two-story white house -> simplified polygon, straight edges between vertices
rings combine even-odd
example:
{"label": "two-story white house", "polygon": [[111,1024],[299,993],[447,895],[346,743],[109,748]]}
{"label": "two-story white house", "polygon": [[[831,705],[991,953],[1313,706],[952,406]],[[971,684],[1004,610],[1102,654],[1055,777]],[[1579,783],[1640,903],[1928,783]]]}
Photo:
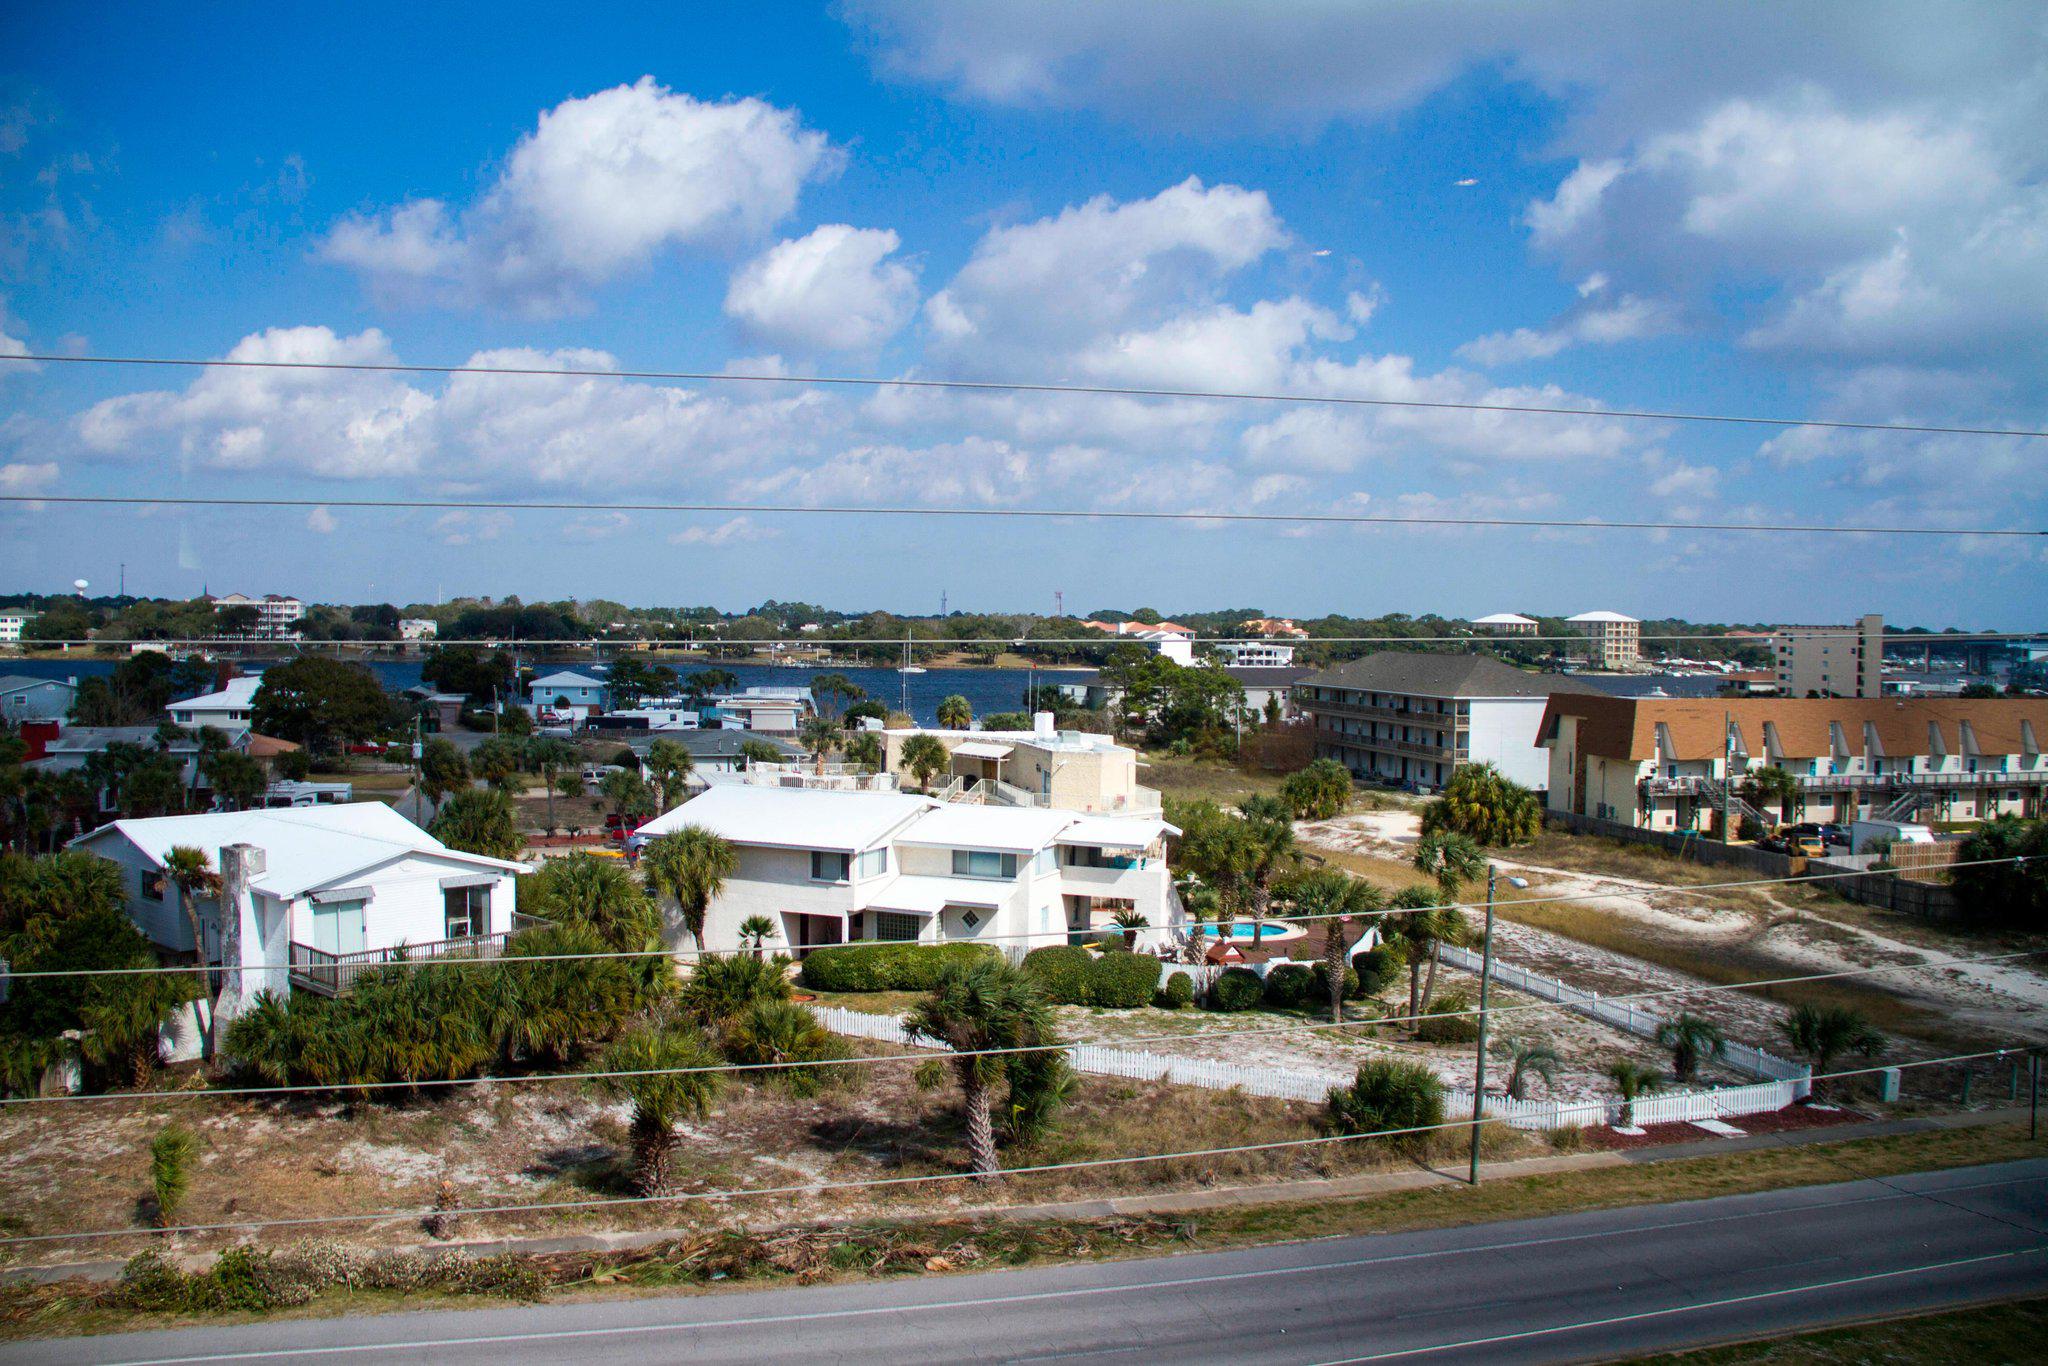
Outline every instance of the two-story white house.
{"label": "two-story white house", "polygon": [[[740,946],[739,926],[751,916],[764,916],[777,927],[775,945],[800,954],[809,948],[852,941],[987,942],[1014,956],[1100,927],[1118,909],[1144,913],[1156,940],[1172,930],[1176,908],[1165,858],[1165,838],[1176,831],[1156,816],[1090,816],[1059,809],[1025,809],[942,802],[905,793],[720,785],[641,827],[636,836],[656,837],[691,825],[707,829],[735,846],[739,865],[708,910],[704,948],[726,951]],[[672,941],[688,946],[680,930]]]}
{"label": "two-story white house", "polygon": [[261,674],[252,674],[229,678],[221,689],[169,704],[166,711],[171,721],[183,728],[191,730],[206,726],[232,734],[247,732],[253,725],[254,699],[262,684]]}
{"label": "two-story white house", "polygon": [[193,954],[193,934],[174,886],[166,878],[166,859],[173,847],[188,846],[202,851],[222,881],[220,893],[199,901],[203,959],[225,969],[216,1018],[229,1019],[266,990],[283,995],[288,985],[332,995],[357,972],[389,960],[402,945],[412,958],[496,952],[514,926],[517,875],[526,865],[451,850],[383,803],[363,803],[114,821],[71,841],[71,847],[100,855],[122,868],[129,915],[146,936],[171,953]]}

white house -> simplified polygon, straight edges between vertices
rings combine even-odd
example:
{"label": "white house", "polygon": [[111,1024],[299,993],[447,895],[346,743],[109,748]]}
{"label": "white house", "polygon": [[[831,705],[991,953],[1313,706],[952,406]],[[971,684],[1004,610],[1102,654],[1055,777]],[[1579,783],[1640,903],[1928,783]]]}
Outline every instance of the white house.
{"label": "white house", "polygon": [[1220,663],[1227,668],[1283,668],[1292,666],[1296,647],[1291,644],[1268,641],[1227,641],[1217,643],[1212,647]]}
{"label": "white house", "polygon": [[813,704],[807,688],[776,686],[755,686],[736,692],[714,696],[704,718],[721,728],[776,734],[794,734]]}
{"label": "white house", "polygon": [[34,615],[22,612],[0,612],[0,644],[18,643],[23,639],[27,625],[34,620]]}
{"label": "white house", "polygon": [[1094,816],[1058,809],[1025,809],[946,803],[904,793],[722,785],[644,825],[636,834],[656,837],[694,824],[734,844],[739,863],[706,915],[705,948],[737,949],[741,923],[762,915],[777,927],[776,943],[800,955],[809,948],[858,940],[991,943],[1012,956],[1094,929],[1120,908],[1145,914],[1156,940],[1171,930],[1178,912],[1164,855],[1165,837],[1176,830],[1156,816]]}
{"label": "white house", "polygon": [[200,902],[204,958],[225,968],[215,1018],[232,1018],[267,990],[282,995],[288,985],[330,994],[365,968],[387,960],[403,944],[413,957],[494,951],[513,927],[517,875],[525,865],[451,850],[381,802],[115,821],[75,839],[70,846],[97,854],[122,867],[129,915],[152,941],[173,953],[192,953],[193,937],[175,888],[165,880],[165,858],[175,846],[201,849],[223,881],[220,894]]}
{"label": "white house", "polygon": [[36,678],[22,675],[8,675],[0,678],[0,719],[11,724],[26,720],[60,720],[67,715],[77,692],[75,681]]}
{"label": "white house", "polygon": [[173,722],[186,730],[207,726],[233,734],[252,729],[254,698],[262,683],[261,674],[239,676],[229,679],[221,689],[169,704],[165,710]]}
{"label": "white house", "polygon": [[432,640],[438,638],[438,620],[423,618],[401,618],[398,624],[401,640],[409,642],[413,641]]}
{"label": "white house", "polygon": [[529,706],[536,712],[551,713],[581,721],[604,710],[608,688],[605,681],[572,671],[562,670],[534,679],[528,686]]}

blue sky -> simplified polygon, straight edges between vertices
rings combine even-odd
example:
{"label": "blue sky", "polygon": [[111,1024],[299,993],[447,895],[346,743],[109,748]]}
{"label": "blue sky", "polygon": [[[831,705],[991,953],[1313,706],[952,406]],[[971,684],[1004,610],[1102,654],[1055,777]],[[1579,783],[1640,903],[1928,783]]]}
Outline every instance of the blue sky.
{"label": "blue sky", "polygon": [[[565,26],[558,10],[516,6],[0,6],[0,351],[458,362],[986,378],[2048,427],[2048,189],[2041,180],[2048,44],[2038,6],[1830,7],[1315,3],[1157,8],[1100,4],[869,4],[806,11],[594,6]],[[2046,442],[1157,401],[560,380],[177,372],[48,365],[0,371],[0,492],[1034,506],[2041,526]],[[1880,610],[1899,622],[2031,628],[2048,605],[2048,559],[2026,542],[1666,534],[462,512],[96,511],[18,505],[0,512],[0,586],[48,591],[79,577],[165,595],[234,588],[352,601],[488,592],[739,606],[772,596],[854,607],[1048,609],[1056,589],[1073,605],[1252,606],[1283,613],[1614,609],[1708,619],[1809,620]]]}

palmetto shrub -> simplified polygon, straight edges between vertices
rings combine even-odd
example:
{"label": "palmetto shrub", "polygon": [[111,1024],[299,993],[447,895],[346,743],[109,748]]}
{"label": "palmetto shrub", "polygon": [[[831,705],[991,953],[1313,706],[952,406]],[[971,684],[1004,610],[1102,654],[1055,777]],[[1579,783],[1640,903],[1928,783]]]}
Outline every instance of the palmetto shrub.
{"label": "palmetto shrub", "polygon": [[877,942],[826,947],[812,950],[803,960],[802,985],[818,991],[851,992],[892,990],[925,991],[933,988],[948,965],[972,963],[1000,956],[992,946],[968,944],[928,945],[891,942]]}
{"label": "palmetto shrub", "polygon": [[579,959],[559,956],[606,953],[610,945],[589,926],[573,922],[520,932],[507,943],[503,967],[476,970],[479,992],[487,1002],[488,1028],[507,1053],[565,1062],[582,1046],[615,1036],[647,998],[644,976],[631,960],[595,957]]}
{"label": "palmetto shrub", "polygon": [[[1403,1130],[1429,1130],[1444,1122],[1444,1089],[1442,1081],[1425,1065],[1403,1061],[1374,1060],[1360,1064],[1351,1086],[1333,1088],[1327,1100],[1328,1122],[1335,1133],[1363,1136]],[[1394,1133],[1379,1141],[1401,1150],[1418,1153],[1426,1149],[1435,1135],[1431,1132]]]}
{"label": "palmetto shrub", "polygon": [[1208,1004],[1210,1009],[1221,1012],[1238,1012],[1252,1009],[1259,1005],[1263,997],[1264,984],[1256,973],[1247,968],[1231,967],[1220,974],[1210,989]]}
{"label": "palmetto shrub", "polygon": [[788,957],[757,958],[749,954],[701,959],[678,993],[678,1008],[705,1027],[715,1029],[761,1002],[787,1002],[791,994]]}
{"label": "palmetto shrub", "polygon": [[791,1001],[759,1000],[728,1021],[722,1035],[722,1050],[732,1063],[772,1070],[746,1074],[793,1095],[804,1098],[855,1078],[859,1069],[824,1065],[790,1067],[777,1065],[792,1063],[817,1064],[851,1056],[845,1043],[825,1029],[811,1009]]}

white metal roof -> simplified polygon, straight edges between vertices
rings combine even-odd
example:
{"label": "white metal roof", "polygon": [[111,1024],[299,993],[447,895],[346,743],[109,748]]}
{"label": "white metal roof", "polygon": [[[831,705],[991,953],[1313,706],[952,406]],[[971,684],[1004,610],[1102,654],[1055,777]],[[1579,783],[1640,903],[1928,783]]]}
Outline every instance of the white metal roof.
{"label": "white metal roof", "polygon": [[1575,623],[1634,623],[1639,620],[1620,613],[1607,610],[1595,610],[1573,616],[1566,620]]}
{"label": "white metal roof", "polygon": [[940,876],[904,875],[897,877],[877,890],[863,893],[862,900],[869,909],[936,915],[948,905],[965,905],[998,909],[1005,901],[1004,892],[1012,884],[979,885],[970,880]]}
{"label": "white metal roof", "polygon": [[241,709],[249,707],[262,682],[261,675],[243,675],[228,679],[223,689],[170,703],[166,710],[218,710]]}
{"label": "white metal roof", "polygon": [[1058,842],[1062,844],[1112,848],[1146,848],[1166,833],[1178,835],[1180,830],[1161,819],[1153,817],[1109,816],[1092,815],[1080,817],[1058,834]]}
{"label": "white metal roof", "polygon": [[[1537,625],[1535,619],[1512,612],[1500,612],[1470,619],[1473,625]],[[1582,618],[1573,618],[1574,621]]]}
{"label": "white metal roof", "polygon": [[871,848],[921,812],[938,806],[933,800],[899,793],[846,792],[744,785],[719,785],[639,827],[636,835],[660,836],[695,824],[734,843],[853,852]]}
{"label": "white metal roof", "polygon": [[79,837],[71,843],[88,848],[117,836],[124,837],[160,868],[173,846],[193,846],[216,858],[224,845],[247,843],[265,850],[268,867],[251,884],[264,893],[289,899],[409,854],[422,854],[460,864],[514,872],[528,871],[525,865],[452,850],[381,802],[359,802],[324,806],[120,820]]}
{"label": "white metal roof", "polygon": [[558,671],[551,674],[537,678],[529,685],[529,690],[550,687],[604,688],[605,683],[601,680],[571,671]]}
{"label": "white metal roof", "polygon": [[1008,744],[993,743],[984,741],[968,741],[958,745],[953,749],[952,754],[978,758],[999,759],[1006,758],[1014,752],[1015,746]]}
{"label": "white metal roof", "polygon": [[1077,820],[1073,812],[1032,808],[1015,808],[952,803],[935,808],[915,821],[898,837],[900,842],[944,847],[989,849],[1010,852],[1034,852],[1053,843],[1060,830]]}

